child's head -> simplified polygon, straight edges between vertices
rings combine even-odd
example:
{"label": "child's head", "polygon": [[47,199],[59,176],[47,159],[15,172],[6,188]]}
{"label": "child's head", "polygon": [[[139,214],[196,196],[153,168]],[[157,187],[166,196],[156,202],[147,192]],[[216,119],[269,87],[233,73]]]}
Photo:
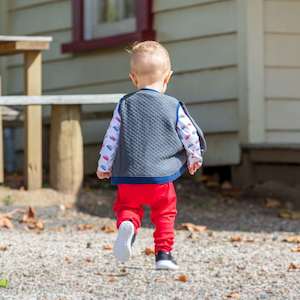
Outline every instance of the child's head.
{"label": "child's head", "polygon": [[131,63],[130,61],[131,70],[129,75],[134,85],[140,88],[147,86],[155,86],[160,87],[161,91],[165,92],[167,85],[172,74],[170,58],[168,52],[162,45],[155,41],[146,41],[135,44],[130,51],[131,55]]}

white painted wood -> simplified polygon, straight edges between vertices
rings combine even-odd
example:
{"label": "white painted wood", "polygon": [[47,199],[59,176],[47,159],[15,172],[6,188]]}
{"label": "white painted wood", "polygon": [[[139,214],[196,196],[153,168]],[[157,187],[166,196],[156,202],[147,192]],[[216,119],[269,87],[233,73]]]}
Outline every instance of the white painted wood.
{"label": "white painted wood", "polygon": [[286,144],[295,143],[299,144],[300,138],[300,130],[295,131],[291,131],[289,130],[287,131],[267,131],[266,136],[266,141],[269,143],[275,143]]}
{"label": "white painted wood", "polygon": [[294,1],[282,1],[268,0],[264,1],[265,21],[264,20],[265,28],[266,32],[271,32],[292,33],[300,33],[300,24],[299,20],[300,12],[300,2],[296,0]]}
{"label": "white painted wood", "polygon": [[186,72],[175,75],[171,80],[167,93],[171,94],[188,103],[210,102],[219,101],[223,99],[238,99],[238,86],[237,81],[238,77],[237,72],[237,68],[225,68],[223,69],[208,70],[200,72]]}
{"label": "white painted wood", "polygon": [[44,96],[0,96],[0,105],[48,105],[59,104],[63,105],[86,104],[102,104],[117,103],[124,94],[109,94],[105,95],[66,95]]}
{"label": "white painted wood", "polygon": [[14,11],[9,13],[10,27],[10,32],[15,33],[19,35],[37,35],[40,33],[51,31],[66,29],[70,29],[72,25],[71,12],[71,1],[60,1],[62,2],[49,3],[42,6],[31,7],[27,9]]}
{"label": "white painted wood", "polygon": [[265,66],[292,67],[296,67],[300,68],[300,35],[288,34],[274,34],[267,33],[265,36]]}
{"label": "white painted wood", "polygon": [[238,34],[239,40],[238,44],[239,50],[239,102],[240,120],[239,124],[240,132],[240,139],[242,143],[254,143],[263,142],[265,137],[264,110],[265,105],[264,100],[264,38],[263,15],[263,0],[252,0],[250,1],[238,0],[238,12],[239,30]]}
{"label": "white painted wood", "polygon": [[300,130],[300,99],[296,100],[287,100],[283,99],[281,100],[277,99],[275,100],[269,99],[266,102],[266,119],[267,129],[274,130]]}
{"label": "white painted wood", "polygon": [[190,6],[205,5],[209,5],[216,2],[225,1],[223,0],[184,0],[186,1],[178,0],[173,0],[169,1],[163,0],[157,0],[155,1],[154,2],[154,11],[155,13],[159,13],[163,11],[169,10],[173,10],[185,8]]}
{"label": "white painted wood", "polygon": [[267,98],[293,98],[300,99],[300,68],[266,68],[265,75],[265,94]]}
{"label": "white painted wood", "polygon": [[30,42],[50,42],[52,41],[52,37],[38,36],[16,36],[4,35],[0,35],[0,42],[6,41],[9,42],[25,41]]}
{"label": "white painted wood", "polygon": [[204,165],[207,166],[235,165],[240,163],[240,148],[238,134],[231,133],[233,134],[227,134],[215,134],[217,135],[212,134],[206,135],[206,138],[208,146],[208,150],[205,154],[204,159]]}
{"label": "white painted wood", "polygon": [[190,7],[179,10],[169,11],[162,13],[156,14],[154,21],[154,26],[157,32],[157,39],[162,42],[199,37],[209,35],[219,34],[231,32],[235,32],[237,30],[236,17],[236,8],[235,1],[223,1],[211,5]]}
{"label": "white painted wood", "polygon": [[51,4],[55,5],[55,3],[65,1],[71,1],[69,0],[10,0],[8,1],[9,5],[9,11],[12,11],[24,9],[32,7],[39,6],[51,3]]}

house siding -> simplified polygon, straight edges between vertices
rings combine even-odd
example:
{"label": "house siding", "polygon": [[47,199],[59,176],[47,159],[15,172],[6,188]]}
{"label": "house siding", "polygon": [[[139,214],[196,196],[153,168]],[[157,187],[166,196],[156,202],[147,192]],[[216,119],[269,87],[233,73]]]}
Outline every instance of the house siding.
{"label": "house siding", "polygon": [[[157,35],[157,40],[164,44],[169,51],[172,59],[174,75],[169,87],[168,93],[186,102],[192,115],[204,130],[208,141],[208,152],[205,160],[207,165],[229,165],[239,163],[240,155],[238,135],[238,84],[237,21],[236,0],[198,0],[174,1],[156,0],[154,4],[154,25]],[[97,51],[73,55],[61,53],[61,44],[71,40],[71,0],[17,0],[9,2],[9,29],[8,34],[18,35],[29,34],[53,36],[54,40],[51,44],[51,49],[43,54],[43,94],[68,94],[119,93],[126,93],[132,90],[131,84],[128,80],[128,55],[123,48]],[[82,122],[84,141],[89,159],[85,158],[86,172],[94,171],[97,156],[99,142],[103,137],[109,120],[86,120]],[[22,57],[14,56],[7,59],[7,94],[23,94],[23,84]],[[99,105],[83,106],[83,112],[100,110]],[[23,148],[22,139],[18,139],[18,150]],[[22,136],[22,129],[18,130],[17,136]],[[49,114],[49,109],[45,108],[45,115]]]}
{"label": "house siding", "polygon": [[265,29],[265,92],[266,118],[266,142],[271,143],[299,143],[300,139],[300,120],[299,116],[300,108],[300,31],[300,24],[299,20],[300,12],[300,1],[291,0],[264,0]]}

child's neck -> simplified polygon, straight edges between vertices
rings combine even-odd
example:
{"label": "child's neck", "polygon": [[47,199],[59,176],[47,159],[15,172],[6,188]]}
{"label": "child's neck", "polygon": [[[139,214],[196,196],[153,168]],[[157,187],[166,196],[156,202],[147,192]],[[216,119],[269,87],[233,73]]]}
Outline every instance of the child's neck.
{"label": "child's neck", "polygon": [[138,89],[144,89],[142,88],[152,89],[157,91],[161,93],[164,93],[165,91],[165,87],[163,83],[159,82],[157,83],[155,83],[150,85],[148,84],[149,85],[144,85],[138,86]]}

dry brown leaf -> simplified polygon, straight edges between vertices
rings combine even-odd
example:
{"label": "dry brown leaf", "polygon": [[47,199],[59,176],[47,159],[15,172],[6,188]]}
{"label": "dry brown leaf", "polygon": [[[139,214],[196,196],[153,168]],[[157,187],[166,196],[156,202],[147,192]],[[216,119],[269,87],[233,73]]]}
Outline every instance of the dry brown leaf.
{"label": "dry brown leaf", "polygon": [[296,270],[300,269],[300,264],[290,263],[289,267],[288,268],[289,272],[291,270]]}
{"label": "dry brown leaf", "polygon": [[35,225],[36,225],[36,229],[40,230],[44,230],[44,224],[42,220],[38,220]]}
{"label": "dry brown leaf", "polygon": [[297,248],[293,248],[292,247],[291,252],[299,252],[300,254],[300,246],[295,247]]}
{"label": "dry brown leaf", "polygon": [[14,229],[13,228],[14,226],[10,219],[7,217],[2,217],[4,216],[0,217],[0,228]]}
{"label": "dry brown leaf", "polygon": [[34,222],[36,215],[35,210],[30,206],[29,206],[26,213],[23,216],[22,222],[23,221],[25,223],[29,223]]}
{"label": "dry brown leaf", "polygon": [[89,257],[88,256],[85,260],[86,262],[91,263],[92,261],[93,260]]}
{"label": "dry brown leaf", "polygon": [[241,242],[242,240],[241,236],[237,235],[235,236],[231,236],[230,238],[230,242]]}
{"label": "dry brown leaf", "polygon": [[187,282],[188,280],[188,276],[184,274],[182,274],[178,276],[177,279],[179,281],[183,282]]}
{"label": "dry brown leaf", "polygon": [[227,298],[234,299],[240,299],[241,297],[239,293],[237,292],[232,292],[226,296]]}
{"label": "dry brown leaf", "polygon": [[110,244],[106,244],[104,245],[103,246],[103,250],[112,250],[113,248],[114,247]]}
{"label": "dry brown leaf", "polygon": [[64,259],[69,265],[71,263],[71,259],[69,257],[65,257]]}
{"label": "dry brown leaf", "polygon": [[117,279],[115,277],[111,276],[110,276],[108,280],[109,284],[110,283],[117,281]]}
{"label": "dry brown leaf", "polygon": [[4,251],[3,252],[8,250],[8,246],[4,245],[0,245],[0,251]]}
{"label": "dry brown leaf", "polygon": [[191,223],[183,223],[179,226],[179,230],[187,230],[191,232],[203,232],[207,230],[207,227],[205,226],[196,225]]}
{"label": "dry brown leaf", "polygon": [[268,208],[279,208],[281,206],[281,202],[277,199],[273,198],[266,198],[265,203],[265,207]]}
{"label": "dry brown leaf", "polygon": [[255,242],[255,239],[253,238],[248,238],[244,240],[244,242],[251,243]]}
{"label": "dry brown leaf", "polygon": [[117,229],[114,225],[105,225],[101,227],[101,230],[106,233],[114,233],[118,230]]}
{"label": "dry brown leaf", "polygon": [[283,218],[284,219],[296,220],[300,219],[300,211],[293,211],[287,210],[283,210],[279,212],[279,217]]}
{"label": "dry brown leaf", "polygon": [[150,256],[150,255],[154,255],[155,253],[154,249],[149,247],[146,247],[144,251],[145,255]]}
{"label": "dry brown leaf", "polygon": [[77,227],[78,230],[81,231],[90,230],[94,228],[96,226],[93,224],[79,224]]}
{"label": "dry brown leaf", "polygon": [[222,183],[221,188],[223,190],[229,190],[233,189],[233,188],[232,184],[228,181],[226,181]]}
{"label": "dry brown leaf", "polygon": [[292,243],[300,243],[300,235],[296,235],[294,236],[290,236],[282,240],[285,242]]}

